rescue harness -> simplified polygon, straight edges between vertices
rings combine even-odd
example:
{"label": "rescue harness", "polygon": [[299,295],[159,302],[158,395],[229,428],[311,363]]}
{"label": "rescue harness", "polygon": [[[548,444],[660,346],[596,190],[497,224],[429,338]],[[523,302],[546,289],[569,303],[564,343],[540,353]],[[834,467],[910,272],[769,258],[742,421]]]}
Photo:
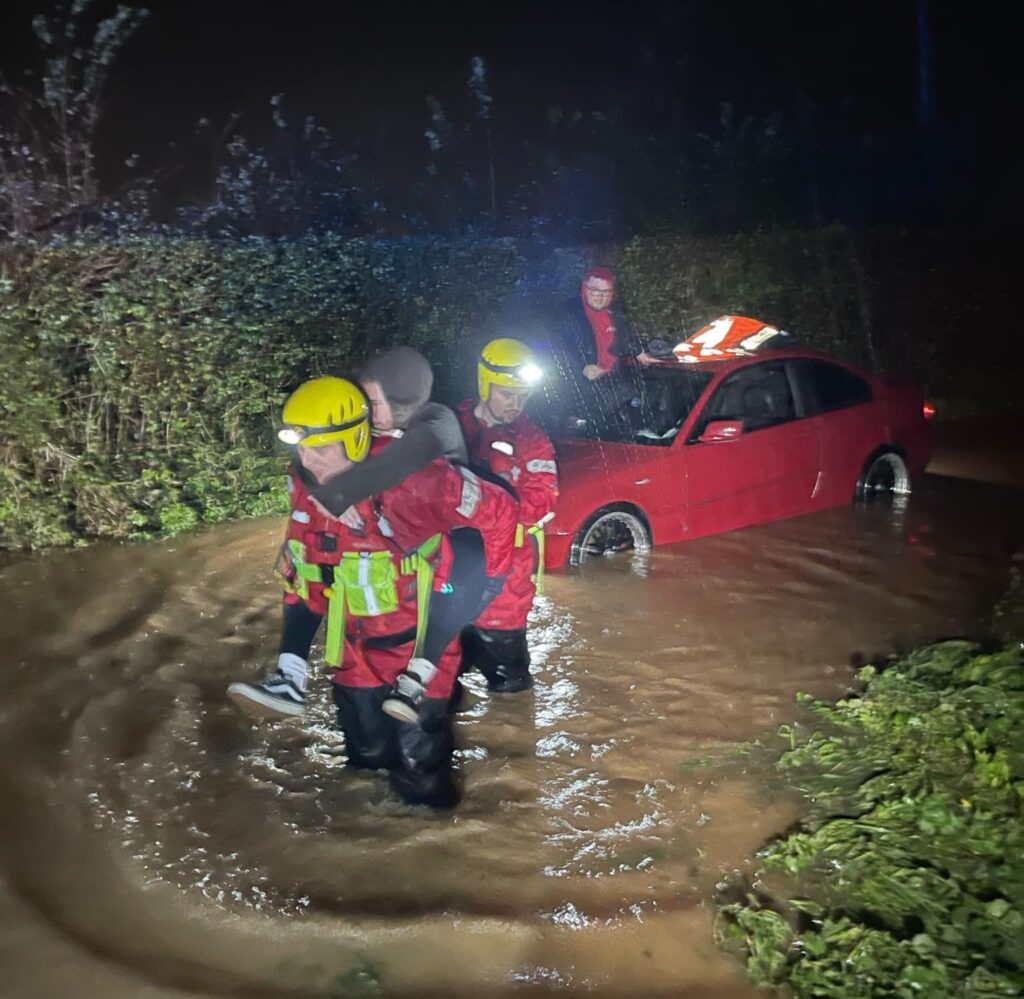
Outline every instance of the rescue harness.
{"label": "rescue harness", "polygon": [[276,573],[286,591],[308,601],[310,583],[321,584],[328,604],[325,657],[330,665],[339,666],[344,646],[346,613],[358,617],[374,617],[392,613],[400,607],[398,588],[400,576],[415,575],[417,590],[417,617],[413,658],[421,654],[435,572],[433,556],[440,550],[442,535],[436,534],[401,559],[397,571],[391,551],[344,552],[336,565],[322,565],[306,560],[306,545],[299,539],[289,539],[285,544],[293,567],[291,578],[280,572]]}

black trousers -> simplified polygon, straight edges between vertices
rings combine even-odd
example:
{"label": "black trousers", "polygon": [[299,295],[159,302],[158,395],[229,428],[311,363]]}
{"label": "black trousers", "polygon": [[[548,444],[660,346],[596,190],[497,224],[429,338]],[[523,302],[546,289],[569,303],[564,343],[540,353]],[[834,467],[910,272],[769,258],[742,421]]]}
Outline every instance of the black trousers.
{"label": "black trousers", "polygon": [[284,602],[283,607],[283,623],[279,649],[279,653],[291,653],[307,661],[314,638],[322,620],[322,616],[311,611],[303,601],[293,603]]}
{"label": "black trousers", "polygon": [[[461,797],[451,768],[454,744],[448,699],[425,698],[419,709],[419,721],[415,724],[401,723],[384,714],[381,703],[394,689],[388,684],[368,688],[343,686],[336,683],[332,685],[338,723],[344,734],[349,764],[357,769],[387,769],[392,789],[409,804],[423,804],[438,808],[453,808]],[[300,603],[285,603],[280,652],[292,653],[306,659],[322,618]]]}
{"label": "black trousers", "polygon": [[390,786],[406,803],[426,805],[437,808],[453,808],[460,797],[452,766],[454,743],[448,699],[425,698],[419,709],[419,720],[415,725],[399,722],[382,713],[381,705],[392,689],[389,685],[364,688],[333,684],[333,693],[339,725],[345,736],[349,764],[356,768],[388,770]]}
{"label": "black trousers", "polygon": [[530,659],[526,629],[503,630],[487,629],[470,626],[462,632],[462,672],[476,667],[484,675],[490,689],[498,691],[526,689],[530,684]]}
{"label": "black trousers", "polygon": [[422,656],[436,665],[446,647],[468,625],[472,624],[500,592],[505,578],[486,576],[486,560],[482,537],[479,531],[469,528],[458,528],[449,536],[453,557],[446,591],[431,593]]}

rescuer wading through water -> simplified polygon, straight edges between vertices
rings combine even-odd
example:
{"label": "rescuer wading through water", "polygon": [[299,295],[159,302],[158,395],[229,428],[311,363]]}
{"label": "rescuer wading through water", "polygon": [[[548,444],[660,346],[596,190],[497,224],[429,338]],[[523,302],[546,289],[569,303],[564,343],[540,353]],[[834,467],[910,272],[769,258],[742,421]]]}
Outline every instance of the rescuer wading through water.
{"label": "rescuer wading through water", "polygon": [[509,483],[519,499],[519,521],[511,568],[502,591],[463,634],[463,667],[478,667],[493,692],[513,693],[531,687],[526,623],[537,589],[536,579],[543,573],[544,551],[543,524],[552,517],[559,490],[554,448],[546,433],[523,412],[542,371],[528,346],[511,338],[498,338],[484,345],[477,364],[478,397],[465,400],[456,409],[468,447],[471,466],[482,475],[496,476]]}
{"label": "rescuer wading through water", "polygon": [[[309,649],[323,619],[327,617],[326,658],[335,667],[334,696],[351,766],[388,769],[392,785],[407,802],[449,807],[458,800],[450,768],[452,745],[449,705],[459,665],[458,632],[499,589],[511,560],[518,518],[517,502],[505,490],[442,458],[435,459],[393,487],[359,501],[343,520],[326,512],[312,497],[303,480],[322,481],[367,459],[371,453],[369,404],[358,387],[347,380],[327,377],[304,383],[284,404],[282,439],[297,449],[289,480],[292,511],[279,565],[286,592],[278,668],[260,684],[232,683],[228,694],[247,711],[266,717],[294,717],[303,714],[307,688]],[[454,538],[466,536],[461,576],[455,575]],[[380,453],[395,445],[385,437],[374,446]]]}

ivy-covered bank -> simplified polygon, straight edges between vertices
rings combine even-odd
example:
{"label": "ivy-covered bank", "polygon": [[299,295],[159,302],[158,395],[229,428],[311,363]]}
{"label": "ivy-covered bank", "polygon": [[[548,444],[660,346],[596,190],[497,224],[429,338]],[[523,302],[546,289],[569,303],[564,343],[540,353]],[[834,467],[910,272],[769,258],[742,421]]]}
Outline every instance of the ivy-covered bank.
{"label": "ivy-covered bank", "polygon": [[[875,367],[898,367],[936,383],[954,357],[959,385],[970,379],[955,351],[958,332],[998,321],[1012,282],[1003,272],[1014,258],[991,233],[941,235],[900,231],[855,232],[835,227],[811,231],[779,230],[724,237],[638,236],[624,245],[566,248],[514,239],[344,240],[329,236],[287,241],[211,241],[157,235],[116,243],[86,240],[43,247],[0,246],[0,549],[39,548],[90,539],[142,537],[279,509],[282,464],[273,444],[272,423],[285,393],[313,373],[347,371],[375,348],[399,341],[419,346],[435,361],[440,395],[452,400],[471,387],[475,345],[498,332],[544,340],[552,307],[577,289],[581,273],[590,263],[611,263],[620,273],[623,305],[631,322],[646,336],[681,337],[722,312],[746,312],[780,324],[808,343]],[[979,382],[979,394],[996,399],[990,371]],[[972,362],[988,366],[983,341],[972,348]]]}
{"label": "ivy-covered bank", "polygon": [[742,953],[757,984],[788,987],[793,996],[820,999],[933,999],[1024,996],[1024,659],[1019,642],[991,655],[964,641],[950,641],[921,649],[883,670],[870,666],[861,671],[862,692],[834,705],[808,700],[809,721],[784,732],[789,744],[774,764],[779,777],[806,796],[808,812],[799,828],[763,849],[755,886],[721,908],[718,930],[723,944]]}

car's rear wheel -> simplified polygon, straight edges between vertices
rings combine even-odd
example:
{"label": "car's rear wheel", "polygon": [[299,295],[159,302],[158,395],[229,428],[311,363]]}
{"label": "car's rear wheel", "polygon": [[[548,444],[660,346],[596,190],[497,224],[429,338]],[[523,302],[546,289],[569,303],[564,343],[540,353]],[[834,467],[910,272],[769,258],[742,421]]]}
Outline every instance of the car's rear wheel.
{"label": "car's rear wheel", "polygon": [[600,512],[594,515],[581,530],[574,541],[570,553],[570,565],[577,565],[589,559],[630,551],[637,553],[648,553],[651,548],[651,533],[644,520],[634,512],[626,509],[614,509]]}
{"label": "car's rear wheel", "polygon": [[881,502],[905,499],[911,494],[911,479],[905,459],[897,451],[883,451],[873,456],[865,465],[857,485],[855,499],[862,503]]}

